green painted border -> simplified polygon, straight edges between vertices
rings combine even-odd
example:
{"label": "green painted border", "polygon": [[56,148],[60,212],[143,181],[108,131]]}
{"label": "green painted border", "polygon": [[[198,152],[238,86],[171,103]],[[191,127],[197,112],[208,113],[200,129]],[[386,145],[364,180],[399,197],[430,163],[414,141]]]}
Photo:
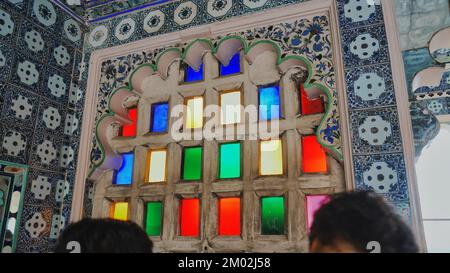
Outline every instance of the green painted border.
{"label": "green painted border", "polygon": [[23,211],[24,201],[26,186],[27,179],[30,166],[26,165],[10,162],[0,160],[0,164],[2,164],[16,167],[21,168],[25,170],[24,175],[22,180],[21,193],[20,199],[19,206],[16,219],[16,224],[12,241],[12,252],[16,252],[17,243],[17,239],[21,222],[22,213]]}

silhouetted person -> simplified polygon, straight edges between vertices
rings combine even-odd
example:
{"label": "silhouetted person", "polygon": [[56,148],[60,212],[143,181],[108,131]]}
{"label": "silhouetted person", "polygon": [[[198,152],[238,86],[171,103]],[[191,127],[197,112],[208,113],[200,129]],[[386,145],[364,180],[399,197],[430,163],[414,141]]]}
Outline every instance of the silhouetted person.
{"label": "silhouetted person", "polygon": [[86,218],[76,223],[69,225],[62,233],[59,238],[55,251],[57,253],[79,252],[84,253],[152,253],[153,244],[145,232],[136,224],[130,221],[126,222],[109,219],[90,219]]}
{"label": "silhouetted person", "polygon": [[380,253],[414,253],[418,252],[418,247],[415,241],[414,235],[408,226],[398,214],[385,202],[383,198],[374,193],[368,192],[351,192],[336,195],[331,197],[331,201],[323,206],[316,212],[310,234],[310,252],[315,253],[363,253],[372,252],[378,245]]}

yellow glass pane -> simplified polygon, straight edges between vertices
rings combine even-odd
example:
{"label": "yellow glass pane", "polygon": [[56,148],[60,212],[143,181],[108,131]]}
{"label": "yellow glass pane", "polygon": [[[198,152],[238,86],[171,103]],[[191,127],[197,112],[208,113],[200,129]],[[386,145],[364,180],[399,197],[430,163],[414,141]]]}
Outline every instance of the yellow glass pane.
{"label": "yellow glass pane", "polygon": [[221,97],[221,124],[223,125],[239,123],[241,122],[241,108],[240,110],[241,102],[241,93],[238,91],[234,92],[231,92],[222,94]]}
{"label": "yellow glass pane", "polygon": [[282,148],[282,144],[281,140],[273,140],[269,141],[261,141],[260,146],[260,175],[279,175],[283,174],[283,167]]}
{"label": "yellow glass pane", "polygon": [[186,127],[187,129],[191,129],[202,128],[203,126],[203,100],[202,96],[197,98],[187,99],[187,108]]}
{"label": "yellow glass pane", "polygon": [[148,157],[149,155],[147,170],[148,168],[148,177],[147,182],[153,183],[154,182],[164,182],[166,179],[166,161],[167,151],[163,150],[159,151],[150,151]]}
{"label": "yellow glass pane", "polygon": [[116,219],[114,220],[127,221],[128,219],[128,203],[126,202],[115,202],[117,203],[113,203],[112,213],[111,218]]}

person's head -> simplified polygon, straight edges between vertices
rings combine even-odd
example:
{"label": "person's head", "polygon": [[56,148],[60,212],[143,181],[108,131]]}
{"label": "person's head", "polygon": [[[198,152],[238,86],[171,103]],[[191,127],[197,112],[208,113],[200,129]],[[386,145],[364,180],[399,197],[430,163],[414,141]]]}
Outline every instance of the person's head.
{"label": "person's head", "polygon": [[324,205],[316,212],[310,233],[310,252],[317,253],[337,253],[342,252],[346,253],[351,252],[362,253],[372,251],[370,244],[374,244],[380,246],[380,252],[387,253],[414,253],[419,251],[413,233],[407,225],[397,213],[381,197],[374,193],[368,192],[350,192],[332,196],[331,201]]}
{"label": "person's head", "polygon": [[65,228],[59,238],[57,244],[55,251],[57,253],[67,253],[79,247],[78,251],[82,253],[152,253],[153,244],[145,232],[135,223],[128,221],[127,222],[108,219],[92,219],[86,218]]}

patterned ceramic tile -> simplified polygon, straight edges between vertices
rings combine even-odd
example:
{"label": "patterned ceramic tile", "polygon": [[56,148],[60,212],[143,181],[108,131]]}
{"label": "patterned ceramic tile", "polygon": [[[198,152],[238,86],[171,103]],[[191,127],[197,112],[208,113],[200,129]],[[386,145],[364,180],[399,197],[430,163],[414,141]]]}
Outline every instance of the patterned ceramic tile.
{"label": "patterned ceramic tile", "polygon": [[370,154],[392,152],[398,152],[402,151],[402,143],[399,126],[397,110],[394,106],[389,108],[369,109],[362,111],[350,111],[350,119],[352,130],[351,134],[353,150],[353,154]]}
{"label": "patterned ceramic tile", "polygon": [[49,64],[53,67],[69,75],[72,75],[75,52],[75,49],[67,44],[63,42],[59,41],[55,41],[50,49]]}
{"label": "patterned ceramic tile", "polygon": [[59,104],[46,99],[42,98],[40,103],[38,117],[38,121],[36,125],[36,128],[41,131],[58,137],[62,137],[65,124],[66,116],[66,109]]}
{"label": "patterned ceramic tile", "polygon": [[43,75],[45,71],[43,64],[31,58],[21,54],[17,53],[16,56],[16,62],[13,64],[11,74],[12,72],[11,78],[12,82],[25,88],[33,90],[37,92],[42,81]]}
{"label": "patterned ceramic tile", "polygon": [[68,110],[65,117],[65,121],[63,125],[63,132],[64,136],[66,139],[71,138],[78,138],[80,137],[81,125],[81,121],[82,113],[79,111]]}
{"label": "patterned ceramic tile", "polygon": [[75,156],[76,158],[75,152],[79,146],[71,142],[64,142],[61,147],[59,155],[59,161],[58,163],[59,167],[67,169],[74,169],[75,167],[75,161],[76,163]]}
{"label": "patterned ceramic tile", "polygon": [[62,26],[64,35],[62,36],[65,38],[70,42],[71,42],[79,46],[81,45],[83,36],[82,27],[79,22],[75,21],[74,19],[70,18],[66,17],[68,18],[64,18]]}
{"label": "patterned ceramic tile", "polygon": [[49,50],[52,46],[53,38],[50,33],[45,30],[39,25],[29,20],[24,19],[22,23],[18,39],[17,47],[21,52],[23,54],[31,59],[41,62],[45,62],[49,57]]}
{"label": "patterned ceramic tile", "polygon": [[60,70],[53,67],[48,67],[47,71],[43,76],[42,86],[41,90],[42,94],[55,101],[63,105],[67,105],[69,94],[71,80],[69,75],[65,73]]}
{"label": "patterned ceramic tile", "polygon": [[59,185],[60,181],[64,181],[64,175],[59,173],[40,170],[38,169],[31,168],[29,174],[24,201],[26,205],[47,206],[52,206],[58,202],[59,192]]}
{"label": "patterned ceramic tile", "polygon": [[0,81],[4,81],[5,82],[9,80],[11,76],[11,69],[7,69],[7,68],[12,67],[14,62],[15,62],[15,53],[13,49],[11,47],[4,44],[0,43]]}
{"label": "patterned ceramic tile", "polygon": [[407,179],[405,165],[402,153],[397,153],[395,154],[389,154],[365,156],[354,156],[353,160],[355,169],[355,177],[357,189],[374,191],[386,197],[390,201],[395,203],[409,200],[409,195]]}
{"label": "patterned ceramic tile", "polygon": [[389,55],[384,25],[380,24],[381,25],[374,25],[363,28],[342,31],[344,58],[344,64],[345,68],[355,67],[367,65],[371,65],[389,62]]}
{"label": "patterned ceramic tile", "polygon": [[46,0],[33,0],[33,4],[30,7],[30,11],[32,19],[33,18],[38,22],[44,27],[52,29],[56,29],[57,25],[58,13],[59,13],[55,7],[50,1]]}
{"label": "patterned ceramic tile", "polygon": [[30,160],[30,165],[35,167],[44,169],[48,170],[57,171],[61,169],[58,164],[62,143],[61,139],[50,134],[46,134],[40,130],[35,132],[32,149]]}
{"label": "patterned ceramic tile", "polygon": [[427,110],[431,112],[432,114],[437,116],[440,115],[445,115],[449,113],[449,111],[448,98],[440,98],[438,99],[434,99],[426,100],[426,106]]}
{"label": "patterned ceramic tile", "polygon": [[11,45],[14,43],[17,33],[18,25],[19,27],[20,18],[19,14],[8,6],[4,5],[3,4],[0,8],[0,42],[3,44],[7,44]]}
{"label": "patterned ceramic tile", "polygon": [[364,0],[349,0],[345,1],[338,1],[338,7],[339,19],[341,26],[345,26],[346,29],[350,29],[367,25],[371,25],[381,23],[383,22],[383,17],[381,5],[379,0],[372,0],[368,1]]}
{"label": "patterned ceramic tile", "polygon": [[25,206],[23,211],[22,218],[22,223],[19,230],[19,236],[17,248],[17,252],[30,252],[41,253],[47,251],[47,242],[50,234],[53,211],[52,207],[29,206]]}
{"label": "patterned ceramic tile", "polygon": [[359,67],[352,69],[346,70],[346,82],[348,87],[347,92],[349,109],[357,109],[375,107],[396,105],[395,95],[390,65],[379,65],[377,66],[371,66]]}
{"label": "patterned ceramic tile", "polygon": [[68,102],[69,103],[68,106],[72,108],[76,108],[81,109],[83,108],[84,96],[84,94],[83,89],[82,89],[77,81],[73,80],[70,87]]}
{"label": "patterned ceramic tile", "polygon": [[20,164],[26,164],[28,161],[29,153],[32,141],[32,132],[29,128],[23,127],[11,122],[0,122],[0,153],[2,156],[2,160],[19,163]]}
{"label": "patterned ceramic tile", "polygon": [[26,127],[30,130],[34,130],[34,125],[37,119],[40,99],[36,94],[29,92],[14,85],[7,85],[5,88],[5,92],[3,95],[4,102],[1,115],[1,119],[8,123],[18,124],[24,127]]}

